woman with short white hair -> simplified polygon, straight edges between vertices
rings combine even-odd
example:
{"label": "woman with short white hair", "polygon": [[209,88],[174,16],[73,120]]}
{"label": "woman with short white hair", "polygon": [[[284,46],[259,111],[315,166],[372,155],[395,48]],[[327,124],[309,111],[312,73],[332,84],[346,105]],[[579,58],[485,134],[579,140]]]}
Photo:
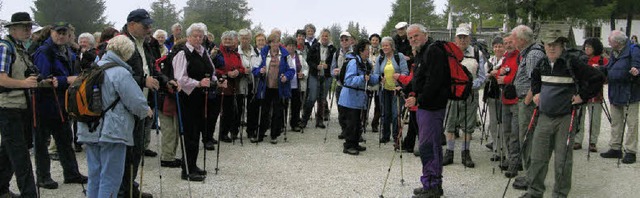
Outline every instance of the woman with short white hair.
{"label": "woman with short white hair", "polygon": [[80,47],[80,52],[78,55],[78,59],[80,60],[78,63],[81,69],[83,70],[90,67],[93,62],[95,61],[96,57],[96,43],[95,38],[92,34],[88,33],[82,33],[78,38],[78,43]]}
{"label": "woman with short white hair", "polygon": [[125,62],[132,56],[135,50],[133,42],[123,35],[112,38],[107,46],[107,52],[97,64],[101,67],[105,67],[104,80],[100,88],[102,99],[106,107],[114,104],[112,109],[106,111],[95,131],[90,132],[89,127],[86,123],[78,122],[78,141],[85,144],[88,169],[87,197],[111,197],[118,194],[124,170],[126,147],[134,145],[133,134],[135,118],[151,117],[154,113],[147,104],[147,100],[132,77],[132,67]]}
{"label": "woman with short white hair", "polygon": [[163,44],[167,37],[167,32],[161,29],[159,29],[154,32],[153,37],[159,44],[161,46],[160,49],[160,56],[162,56],[167,55],[169,50],[166,45],[163,45]]}

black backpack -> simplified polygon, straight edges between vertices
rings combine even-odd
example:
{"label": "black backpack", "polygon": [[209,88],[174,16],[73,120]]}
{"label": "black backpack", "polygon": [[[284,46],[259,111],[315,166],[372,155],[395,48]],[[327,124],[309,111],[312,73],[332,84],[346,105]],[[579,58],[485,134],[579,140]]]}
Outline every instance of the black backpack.
{"label": "black backpack", "polygon": [[[400,64],[400,57],[398,53],[394,53],[394,55],[393,56],[397,64]],[[383,60],[385,58],[384,54],[381,54],[378,59],[378,62],[376,63],[380,64]]]}
{"label": "black backpack", "polygon": [[[346,55],[349,58],[346,58],[341,69],[340,68],[340,72],[337,77],[337,81],[344,87],[364,91],[365,89],[358,88],[345,85],[344,80],[345,80],[346,72],[348,65],[349,62],[354,59],[356,60],[356,64],[358,67],[358,69],[360,69],[368,73],[371,71],[371,65],[367,63],[364,63],[355,58],[356,55],[351,52]],[[348,55],[351,54],[350,56]]]}

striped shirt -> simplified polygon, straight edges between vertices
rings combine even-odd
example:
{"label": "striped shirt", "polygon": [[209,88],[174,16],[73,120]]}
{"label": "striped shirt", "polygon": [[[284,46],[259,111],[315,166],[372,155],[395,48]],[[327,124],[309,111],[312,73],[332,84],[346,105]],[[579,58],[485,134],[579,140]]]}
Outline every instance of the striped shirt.
{"label": "striped shirt", "polygon": [[[201,79],[193,79],[189,77],[187,72],[188,62],[186,57],[184,51],[179,51],[175,56],[172,62],[174,69],[174,75],[176,79],[177,77],[177,82],[180,86],[182,90],[189,96],[193,90],[199,85]],[[198,53],[202,56],[207,58],[207,60],[211,62],[211,66],[213,63],[202,45],[197,51],[192,44],[191,46],[187,41],[186,45],[187,49],[193,53]],[[212,81],[215,81],[217,79],[214,74],[211,78]]]}

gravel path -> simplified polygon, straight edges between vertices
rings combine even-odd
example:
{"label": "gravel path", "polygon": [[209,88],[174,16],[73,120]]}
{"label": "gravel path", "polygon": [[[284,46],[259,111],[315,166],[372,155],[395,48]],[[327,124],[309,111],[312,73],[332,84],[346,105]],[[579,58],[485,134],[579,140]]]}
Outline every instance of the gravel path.
{"label": "gravel path", "polygon": [[[386,174],[391,160],[394,155],[392,144],[383,145],[379,148],[377,143],[378,133],[365,133],[367,151],[357,156],[342,154],[342,141],[337,139],[338,132],[337,113],[334,107],[327,142],[323,143],[325,130],[311,127],[306,129],[304,134],[293,132],[287,133],[288,142],[284,142],[282,135],[277,146],[264,141],[258,145],[249,143],[245,137],[245,145],[226,143],[222,144],[219,165],[220,172],[215,176],[216,152],[207,152],[207,169],[210,173],[205,182],[190,182],[193,197],[378,197],[381,193]],[[586,160],[587,152],[585,148],[574,152],[573,186],[569,197],[638,197],[637,181],[640,176],[640,163],[628,165],[622,164],[616,169],[616,160],[603,159],[596,153],[592,153],[590,162]],[[496,164],[488,160],[492,153],[479,142],[480,131],[474,134],[477,140],[472,141],[472,157],[476,163],[476,169],[464,168],[460,162],[460,150],[456,148],[454,164],[444,167],[444,187],[445,197],[501,197],[507,181],[498,168],[492,173]],[[180,179],[180,169],[160,168],[158,158],[147,158],[144,169],[143,191],[152,193],[156,197],[176,197],[188,197],[188,183]],[[399,153],[396,153],[384,197],[411,197],[413,188],[420,186],[419,179],[421,172],[420,160],[411,153],[403,153],[403,163],[399,161]],[[82,197],[82,188],[78,185],[63,184],[62,170],[59,164],[54,162],[52,166],[52,178],[60,183],[60,188],[56,190],[42,189],[42,197]],[[600,152],[606,151],[610,135],[610,126],[604,117],[598,147]],[[554,171],[551,164],[546,181],[547,191],[545,196],[550,197],[553,186]],[[87,173],[85,152],[77,154],[81,173]],[[506,197],[518,197],[524,192],[509,187]],[[159,152],[156,142],[158,137],[153,133],[150,148]],[[17,192],[15,180],[11,184],[12,191]],[[162,171],[162,189],[160,185],[159,171]],[[201,169],[203,161],[201,157],[198,162]],[[401,184],[402,172],[405,182]],[[462,145],[461,139],[457,144]]]}

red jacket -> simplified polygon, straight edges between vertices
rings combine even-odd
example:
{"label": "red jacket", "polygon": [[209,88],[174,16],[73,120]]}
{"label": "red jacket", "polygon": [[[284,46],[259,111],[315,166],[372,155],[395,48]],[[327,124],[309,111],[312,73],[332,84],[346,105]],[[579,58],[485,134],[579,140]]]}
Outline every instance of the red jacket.
{"label": "red jacket", "polygon": [[[415,64],[411,64],[410,68],[410,72],[409,75],[400,75],[398,79],[398,80],[403,86],[407,86],[411,81],[413,78],[415,66]],[[412,107],[408,110],[415,112],[418,108],[418,105],[416,105]]]}
{"label": "red jacket", "polygon": [[[588,61],[588,65],[592,66],[593,67],[601,66],[605,66],[608,64],[609,60],[606,58],[600,55],[601,56],[596,56],[590,57],[590,59]],[[600,90],[600,93],[597,94],[597,96],[592,98],[587,101],[590,103],[598,103],[602,102],[603,98],[603,92],[604,91]]]}
{"label": "red jacket", "polygon": [[220,52],[217,56],[214,62],[216,68],[215,72],[217,77],[225,76],[231,71],[238,70],[239,74],[236,78],[228,78],[227,84],[227,88],[223,89],[224,95],[230,95],[235,94],[237,82],[240,77],[245,74],[245,69],[242,64],[241,58],[239,54],[236,49],[232,49],[227,47],[221,47]]}
{"label": "red jacket", "polygon": [[[515,78],[518,69],[518,65],[517,60],[519,56],[519,50],[515,50],[511,52],[506,52],[503,58],[504,58],[502,64],[498,70],[499,72],[495,75],[496,79],[498,78],[499,74],[504,72],[505,68],[509,68],[509,73],[505,76],[504,80],[504,84],[512,84]],[[502,93],[501,99],[503,104],[508,105],[510,105],[517,104],[518,100],[518,98],[512,99],[505,99],[504,97],[504,93]]]}

